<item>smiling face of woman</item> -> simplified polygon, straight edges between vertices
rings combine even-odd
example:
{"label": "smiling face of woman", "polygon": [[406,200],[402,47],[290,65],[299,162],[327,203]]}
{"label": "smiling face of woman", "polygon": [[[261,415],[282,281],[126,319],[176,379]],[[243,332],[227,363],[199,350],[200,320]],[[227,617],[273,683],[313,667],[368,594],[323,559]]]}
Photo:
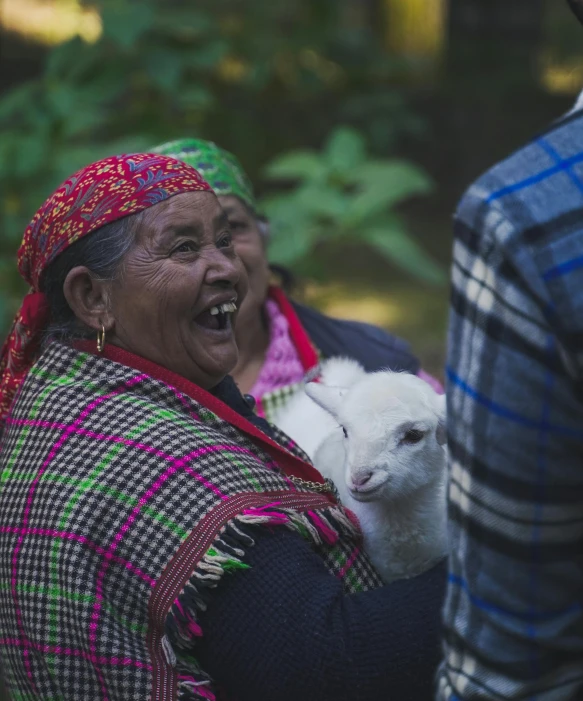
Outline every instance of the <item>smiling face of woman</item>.
{"label": "smiling face of woman", "polygon": [[144,214],[134,244],[124,259],[122,276],[109,289],[109,315],[112,327],[107,340],[121,347],[165,367],[207,389],[217,384],[236,365],[238,353],[233,329],[238,308],[246,293],[247,284],[244,269],[235,252],[227,219],[214,194],[207,192],[194,192],[178,195],[149,209]]}

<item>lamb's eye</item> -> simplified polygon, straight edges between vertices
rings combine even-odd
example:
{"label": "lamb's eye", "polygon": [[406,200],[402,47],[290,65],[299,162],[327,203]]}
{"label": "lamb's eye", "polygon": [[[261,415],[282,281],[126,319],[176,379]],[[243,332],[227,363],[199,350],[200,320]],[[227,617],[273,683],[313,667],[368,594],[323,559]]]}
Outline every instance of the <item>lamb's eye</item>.
{"label": "lamb's eye", "polygon": [[343,433],[345,438],[349,437],[348,436],[348,434],[346,429],[343,425],[342,427]]}
{"label": "lamb's eye", "polygon": [[406,444],[415,444],[421,441],[425,433],[416,429],[412,429],[407,431],[403,437],[402,442]]}

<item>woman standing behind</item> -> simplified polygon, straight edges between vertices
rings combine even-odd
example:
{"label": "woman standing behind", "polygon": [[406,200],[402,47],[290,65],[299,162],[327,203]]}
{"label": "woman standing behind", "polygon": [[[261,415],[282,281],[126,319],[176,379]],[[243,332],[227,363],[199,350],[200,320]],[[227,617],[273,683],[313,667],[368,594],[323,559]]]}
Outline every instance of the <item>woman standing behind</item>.
{"label": "woman standing behind", "polygon": [[181,160],[195,167],[211,185],[229,219],[236,250],[246,269],[249,279],[249,293],[239,312],[237,331],[239,360],[232,374],[241,391],[255,398],[257,414],[272,421],[277,409],[281,408],[299,388],[305,375],[316,367],[321,357],[343,356],[355,359],[369,372],[385,368],[419,374],[441,392],[441,384],[421,370],[417,359],[412,355],[406,342],[377,327],[364,323],[330,318],[311,308],[291,301],[281,288],[270,285],[271,274],[267,254],[269,224],[258,215],[252,186],[236,157],[211,142],[199,139],[183,139],[158,146],[151,150]]}

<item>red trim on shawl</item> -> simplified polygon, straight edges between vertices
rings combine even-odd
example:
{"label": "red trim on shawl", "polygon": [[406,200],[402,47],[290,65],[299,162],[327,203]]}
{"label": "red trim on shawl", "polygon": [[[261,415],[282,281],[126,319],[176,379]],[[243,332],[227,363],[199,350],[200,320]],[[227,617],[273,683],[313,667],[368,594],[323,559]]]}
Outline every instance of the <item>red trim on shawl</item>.
{"label": "red trim on shawl", "polygon": [[268,297],[277,303],[280,310],[288,322],[291,339],[298,353],[301,362],[306,372],[313,369],[319,362],[318,354],[314,345],[303,327],[299,318],[289,300],[281,288],[270,286],[268,290]]}
{"label": "red trim on shawl", "polygon": [[[324,478],[314,467],[290,453],[266,435],[258,428],[213,395],[188,380],[153,362],[110,344],[105,346],[103,353],[97,354],[95,342],[83,340],[75,342],[74,347],[81,351],[100,356],[147,374],[151,377],[174,387],[212,411],[218,416],[246,434],[276,461],[285,474],[321,484],[325,484]],[[326,498],[332,503],[337,503],[332,494],[327,493]]]}
{"label": "red trim on shawl", "polygon": [[[214,540],[224,525],[248,508],[263,507],[276,504],[278,508],[289,508],[302,512],[329,507],[330,503],[323,494],[314,493],[282,492],[274,492],[237,494],[228,500],[219,503],[205,515],[183,543],[167,565],[153,588],[148,607],[150,620],[155,623],[148,630],[148,645],[152,658],[154,685],[151,701],[162,701],[175,699],[178,680],[176,669],[167,663],[162,644],[168,612],[187,584],[201,559],[211,546]],[[217,699],[226,698],[217,694]]]}

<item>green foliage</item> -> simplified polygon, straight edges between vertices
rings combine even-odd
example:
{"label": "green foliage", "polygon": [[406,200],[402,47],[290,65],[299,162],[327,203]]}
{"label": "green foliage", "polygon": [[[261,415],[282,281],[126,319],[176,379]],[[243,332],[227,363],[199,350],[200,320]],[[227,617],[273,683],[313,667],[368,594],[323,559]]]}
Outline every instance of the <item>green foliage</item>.
{"label": "green foliage", "polygon": [[314,272],[318,253],[322,254],[322,244],[333,242],[363,243],[409,273],[432,283],[444,282],[444,273],[409,235],[402,219],[391,209],[406,198],[430,192],[431,184],[424,172],[409,162],[395,159],[374,159],[367,156],[364,137],[354,129],[342,126],[332,133],[321,153],[304,150],[291,152],[278,157],[265,168],[266,176],[274,180],[295,181],[295,186],[287,192],[265,198],[262,205],[272,224],[273,238],[269,254],[275,262]]}
{"label": "green foliage", "polygon": [[[394,66],[365,7],[333,0],[196,0],[92,0],[102,14],[103,35],[91,46],[76,38],[49,51],[44,72],[37,80],[20,86],[0,99],[0,261],[8,261],[9,276],[3,278],[3,300],[9,314],[23,291],[14,267],[14,255],[28,221],[49,193],[77,168],[112,153],[138,151],[165,140],[186,136],[210,138],[237,154],[257,184],[262,165],[277,153],[320,143],[341,115],[369,136],[377,153],[390,146],[408,122],[408,109],[396,91],[386,88]],[[316,193],[316,181],[301,195],[315,206],[333,211],[340,191]],[[348,157],[357,158],[360,144],[341,134],[335,138],[348,139],[351,143],[330,145],[330,158],[341,167]],[[310,166],[298,153],[285,166],[294,177]],[[309,226],[293,244],[301,249],[303,238],[312,240]]]}

